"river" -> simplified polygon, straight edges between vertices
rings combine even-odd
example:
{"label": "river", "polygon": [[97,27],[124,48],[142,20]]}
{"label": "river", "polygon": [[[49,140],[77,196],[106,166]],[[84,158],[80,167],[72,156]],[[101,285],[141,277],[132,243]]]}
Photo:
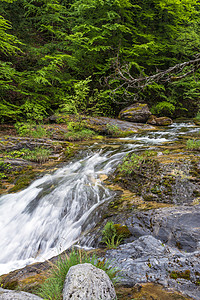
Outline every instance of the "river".
{"label": "river", "polygon": [[17,193],[0,196],[0,274],[4,274],[37,261],[42,261],[60,253],[77,242],[82,232],[82,227],[89,229],[96,225],[87,223],[89,216],[103,203],[112,199],[114,195],[101,181],[101,175],[108,175],[114,171],[117,165],[128,152],[139,152],[149,149],[155,149],[167,143],[173,143],[181,140],[184,135],[190,136],[199,131],[199,127],[188,123],[174,123],[173,125],[163,128],[158,131],[148,131],[130,136],[125,138],[106,140],[95,143],[86,150],[81,159],[76,160],[69,163],[60,168],[52,174],[46,175],[36,180],[27,188]]}

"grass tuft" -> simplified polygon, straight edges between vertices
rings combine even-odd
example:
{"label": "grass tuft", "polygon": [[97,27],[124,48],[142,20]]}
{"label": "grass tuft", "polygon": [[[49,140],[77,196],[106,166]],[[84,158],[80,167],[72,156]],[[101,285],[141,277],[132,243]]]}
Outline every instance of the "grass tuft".
{"label": "grass tuft", "polygon": [[65,256],[60,256],[56,264],[53,264],[51,269],[44,283],[40,287],[37,292],[37,295],[47,300],[62,300],[62,292],[66,276],[70,268],[71,267],[78,264],[89,263],[105,271],[111,280],[115,283],[117,280],[117,272],[118,272],[116,268],[111,268],[110,263],[104,260],[99,260],[95,254],[91,257],[85,252],[82,250],[73,250],[69,255],[65,254]]}

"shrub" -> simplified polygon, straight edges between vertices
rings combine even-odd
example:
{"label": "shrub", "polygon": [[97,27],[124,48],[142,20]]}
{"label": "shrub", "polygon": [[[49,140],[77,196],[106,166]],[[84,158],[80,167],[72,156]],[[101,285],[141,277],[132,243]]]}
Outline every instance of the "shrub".
{"label": "shrub", "polygon": [[62,292],[64,284],[65,279],[70,267],[79,264],[86,263],[90,263],[95,266],[105,271],[113,282],[116,282],[117,278],[116,276],[117,272],[118,272],[116,268],[110,268],[109,262],[105,262],[105,260],[100,261],[94,254],[91,258],[87,253],[80,250],[73,250],[69,255],[65,254],[64,258],[60,255],[56,264],[52,266],[52,268],[49,275],[45,281],[40,287],[37,293],[42,298],[50,300],[62,300]]}
{"label": "shrub", "polygon": [[152,114],[161,115],[165,115],[170,116],[174,113],[175,109],[175,106],[171,103],[166,101],[162,101],[157,104],[152,106],[151,110]]}
{"label": "shrub", "polygon": [[18,122],[15,124],[15,128],[17,132],[20,136],[24,136],[36,138],[42,138],[48,136],[47,130],[40,125],[36,125],[31,123],[24,123]]}

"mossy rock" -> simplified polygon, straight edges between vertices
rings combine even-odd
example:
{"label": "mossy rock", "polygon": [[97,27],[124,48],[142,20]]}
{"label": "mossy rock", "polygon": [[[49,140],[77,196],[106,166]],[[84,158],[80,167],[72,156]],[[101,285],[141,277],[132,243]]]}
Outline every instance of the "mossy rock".
{"label": "mossy rock", "polygon": [[126,225],[116,224],[114,224],[114,226],[116,230],[118,236],[123,236],[124,239],[130,237],[132,235],[130,231]]}
{"label": "mossy rock", "polygon": [[121,119],[126,120],[131,122],[146,123],[146,122],[151,114],[151,112],[150,112],[147,104],[141,103],[136,103],[126,108],[121,111],[120,110],[119,117]]}

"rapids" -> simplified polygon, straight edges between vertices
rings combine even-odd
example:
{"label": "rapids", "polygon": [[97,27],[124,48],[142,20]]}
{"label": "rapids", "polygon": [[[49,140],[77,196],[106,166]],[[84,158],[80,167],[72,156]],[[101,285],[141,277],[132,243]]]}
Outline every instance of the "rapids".
{"label": "rapids", "polygon": [[199,127],[192,124],[180,123],[176,123],[158,131],[148,131],[130,136],[125,138],[106,140],[106,145],[101,141],[89,147],[81,159],[67,164],[52,174],[48,174],[36,180],[27,188],[17,193],[0,196],[0,274],[8,273],[9,271],[23,267],[28,264],[38,261],[42,261],[60,253],[77,242],[82,232],[82,227],[90,229],[96,225],[90,224],[88,220],[93,213],[98,211],[97,207],[106,201],[110,201],[114,195],[101,181],[101,175],[107,175],[115,170],[117,165],[128,152],[139,152],[148,149],[156,149],[157,146],[167,143],[173,143],[179,140],[183,135],[192,136],[195,132],[199,131]]}

